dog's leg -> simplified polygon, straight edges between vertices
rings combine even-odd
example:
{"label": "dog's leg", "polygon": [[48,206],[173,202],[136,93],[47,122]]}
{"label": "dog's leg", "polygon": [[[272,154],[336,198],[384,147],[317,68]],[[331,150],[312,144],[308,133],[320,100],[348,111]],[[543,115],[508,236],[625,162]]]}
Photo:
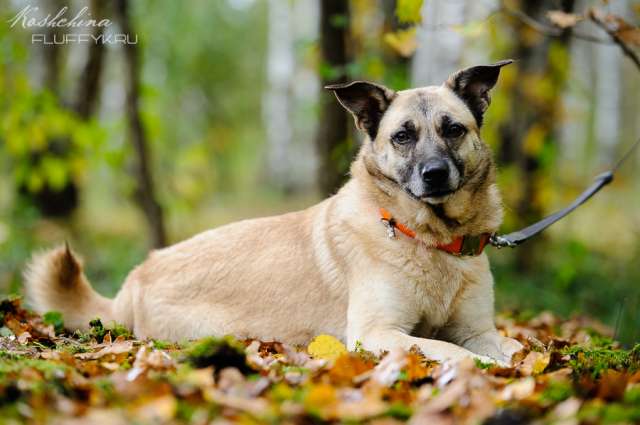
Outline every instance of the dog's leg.
{"label": "dog's leg", "polygon": [[454,302],[453,311],[448,324],[438,335],[449,341],[458,344],[479,355],[488,356],[505,365],[511,364],[512,355],[524,348],[517,340],[500,335],[494,325],[494,310],[493,279],[488,267],[478,276],[478,280],[467,284]]}
{"label": "dog's leg", "polygon": [[421,313],[411,301],[415,295],[411,293],[410,286],[403,282],[395,282],[393,278],[384,279],[378,274],[363,282],[352,283],[350,290],[347,323],[347,344],[351,351],[359,344],[366,350],[377,352],[399,347],[409,350],[412,346],[416,346],[429,358],[440,361],[457,361],[470,357],[479,359],[485,362],[492,362],[491,358],[476,354],[464,348],[449,342],[438,340],[415,337],[409,334],[419,320]]}

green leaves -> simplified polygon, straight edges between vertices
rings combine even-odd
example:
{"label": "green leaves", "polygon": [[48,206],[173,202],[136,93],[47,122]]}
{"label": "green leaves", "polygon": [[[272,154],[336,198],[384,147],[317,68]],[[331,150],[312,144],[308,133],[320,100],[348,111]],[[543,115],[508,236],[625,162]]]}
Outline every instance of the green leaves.
{"label": "green leaves", "polygon": [[35,91],[27,85],[11,93],[11,103],[4,104],[0,101],[0,138],[4,143],[0,144],[0,154],[7,156],[13,169],[12,175],[17,186],[21,186],[34,193],[47,186],[55,191],[63,189],[68,182],[83,173],[85,169],[86,157],[100,145],[105,136],[97,122],[83,120],[67,109],[61,106],[53,95],[46,91]]}
{"label": "green leaves", "polygon": [[56,334],[62,333],[64,330],[64,323],[63,318],[61,313],[56,311],[49,311],[43,315],[43,320],[45,324],[49,325],[53,325]]}
{"label": "green leaves", "polygon": [[411,24],[420,23],[422,19],[421,14],[421,9],[423,4],[423,0],[398,0],[396,7],[396,15],[400,23],[407,23]]}

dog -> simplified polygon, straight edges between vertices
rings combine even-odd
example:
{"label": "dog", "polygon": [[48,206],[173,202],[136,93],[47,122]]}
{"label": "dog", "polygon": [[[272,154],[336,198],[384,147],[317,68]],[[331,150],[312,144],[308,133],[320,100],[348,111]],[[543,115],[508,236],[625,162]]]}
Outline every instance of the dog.
{"label": "dog", "polygon": [[475,248],[465,255],[451,247],[464,238],[471,240],[497,231],[502,219],[501,197],[495,183],[496,172],[490,149],[480,139],[480,128],[501,68],[511,60],[467,68],[452,74],[443,84],[395,92],[379,84],[361,81],[327,87],[353,116],[364,141],[350,169],[350,179],[336,194],[307,209],[278,216],[241,221],[204,232],[172,246],[154,251],[130,273],[115,299],[107,299],[94,291],[84,274],[81,261],[66,245],[34,256],[24,273],[27,296],[37,312],[61,311],[68,329],[85,329],[94,317],[127,325],[137,337],[179,341],[213,335],[276,340],[292,344],[304,344],[317,334],[330,334],[345,342],[349,350],[358,346],[374,352],[417,346],[427,357],[441,361],[458,361],[469,356],[506,365],[522,344],[499,334],[494,324],[493,280],[486,254]]}

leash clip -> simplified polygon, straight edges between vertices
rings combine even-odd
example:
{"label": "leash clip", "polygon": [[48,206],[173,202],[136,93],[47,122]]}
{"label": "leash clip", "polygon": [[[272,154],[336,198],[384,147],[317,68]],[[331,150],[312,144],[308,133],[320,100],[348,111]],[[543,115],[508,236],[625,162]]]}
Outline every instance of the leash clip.
{"label": "leash clip", "polygon": [[492,234],[489,239],[489,243],[493,246],[498,248],[499,249],[505,247],[510,247],[512,248],[517,246],[517,244],[510,240],[502,236],[496,234]]}

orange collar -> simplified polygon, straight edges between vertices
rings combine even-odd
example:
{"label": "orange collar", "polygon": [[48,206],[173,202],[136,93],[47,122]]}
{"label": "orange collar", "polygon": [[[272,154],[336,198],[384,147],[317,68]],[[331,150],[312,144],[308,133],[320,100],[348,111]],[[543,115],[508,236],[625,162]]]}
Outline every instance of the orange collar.
{"label": "orange collar", "polygon": [[[489,241],[491,234],[486,233],[476,236],[460,236],[454,239],[451,243],[445,244],[438,244],[433,247],[456,256],[479,256]],[[380,208],[381,219],[387,228],[389,237],[391,238],[395,237],[395,229],[412,239],[416,239],[416,232],[401,223],[398,223],[386,209]]]}

